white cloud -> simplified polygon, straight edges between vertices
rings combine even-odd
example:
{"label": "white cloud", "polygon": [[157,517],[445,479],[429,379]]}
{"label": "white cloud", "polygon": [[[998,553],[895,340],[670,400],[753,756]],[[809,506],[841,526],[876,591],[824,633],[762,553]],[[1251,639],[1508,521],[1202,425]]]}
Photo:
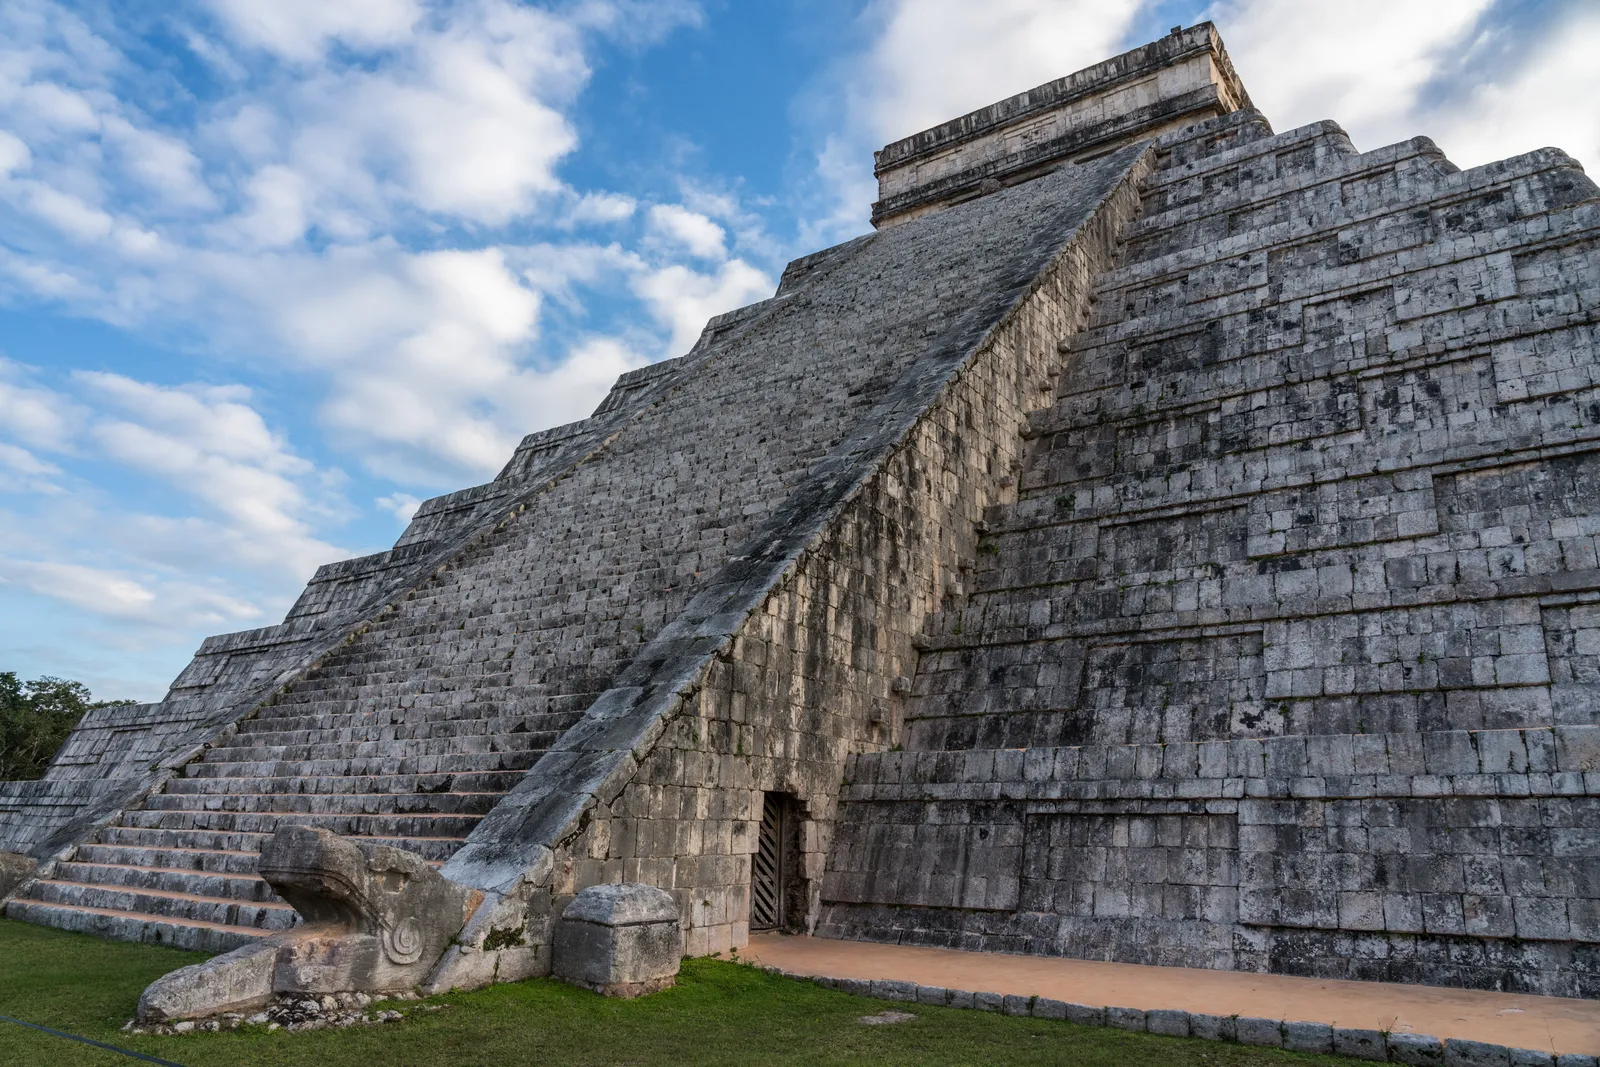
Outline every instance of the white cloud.
{"label": "white cloud", "polygon": [[1480,17],[1494,0],[1347,0],[1337,5],[1303,3],[1298,0],[1224,0],[1206,13],[1219,25],[1230,54],[1255,103],[1281,131],[1326,118],[1335,119],[1373,148],[1428,131],[1411,128],[1422,91],[1447,69],[1449,58],[1467,43]]}
{"label": "white cloud", "polygon": [[713,273],[702,273],[678,264],[640,274],[634,281],[635,292],[649,305],[656,319],[672,329],[671,354],[680,355],[688,351],[712,316],[772,295],[776,285],[768,275],[739,258],[722,263]]}
{"label": "white cloud", "polygon": [[649,213],[649,223],[652,231],[670,243],[681,247],[696,257],[719,260],[726,255],[725,241],[726,234],[723,228],[704,215],[689,210],[680,205],[659,204],[651,207]]}
{"label": "white cloud", "polygon": [[141,616],[154,609],[157,595],[146,585],[117,573],[75,564],[56,562],[0,559],[0,580],[18,585],[30,592],[60,600],[95,613],[116,616]]}
{"label": "white cloud", "polygon": [[0,129],[0,179],[4,179],[17,172],[27,169],[31,162],[31,153],[25,143],[13,134]]}
{"label": "white cloud", "polygon": [[1116,55],[1141,5],[1139,0],[988,0],[980,5],[963,0],[875,0],[866,17],[881,26],[850,95],[853,116],[879,143],[905,136]]}
{"label": "white cloud", "polygon": [[54,494],[62,491],[55,481],[54,476],[61,474],[61,470],[53,464],[41,460],[28,450],[15,445],[0,442],[0,492],[20,492]]}
{"label": "white cloud", "polygon": [[268,50],[290,60],[305,61],[319,59],[329,42],[335,40],[351,48],[368,49],[398,44],[406,37],[423,13],[414,0],[211,0],[211,6],[239,42]]}
{"label": "white cloud", "polygon": [[[0,199],[55,236],[30,242],[28,255],[0,247],[0,271],[31,291],[132,329],[177,320],[233,352],[273,356],[323,386],[323,425],[382,476],[445,485],[494,472],[519,437],[547,417],[564,422],[604,391],[583,372],[560,376],[564,361],[592,357],[592,348],[540,353],[540,320],[545,293],[577,309],[574,284],[618,274],[620,289],[647,267],[635,253],[581,245],[551,256],[506,240],[497,227],[546,219],[554,230],[627,222],[638,208],[631,196],[566,187],[554,169],[577,142],[564,111],[589,76],[585,34],[601,30],[641,40],[699,16],[696,7],[674,0],[646,5],[590,0],[555,12],[506,0],[252,4],[220,0],[212,5],[234,43],[294,61],[289,67],[255,58],[251,83],[202,108],[193,132],[160,128],[124,96],[105,91],[106,71],[126,62],[108,47],[80,45],[95,61],[84,64],[40,25],[72,23],[86,42],[99,39],[46,0],[22,0],[43,15],[0,42],[0,126],[10,125],[27,93],[63,117],[50,131],[24,130],[0,146],[17,177],[0,183]],[[673,256],[721,256],[719,225],[681,206],[668,222]],[[220,70],[233,62],[222,44],[201,48]],[[634,335],[618,342],[630,352],[655,349],[659,342]]]}
{"label": "white cloud", "polygon": [[1600,110],[1594,106],[1600,94],[1600,10],[1576,5],[1567,17],[1553,23],[1526,54],[1496,78],[1471,78],[1465,90],[1442,106],[1422,112],[1431,127],[1428,131],[1457,162],[1468,167],[1545,146],[1562,147],[1585,163],[1592,176],[1600,175]]}
{"label": "white cloud", "polygon": [[633,216],[637,208],[637,203],[633,198],[620,194],[601,192],[583,194],[561,220],[571,224],[610,224],[625,221]]}
{"label": "white cloud", "polygon": [[401,524],[408,524],[414,516],[422,501],[417,497],[407,493],[399,492],[377,498],[374,502],[383,510],[391,512]]}
{"label": "white cloud", "polygon": [[67,448],[84,416],[84,412],[65,397],[51,390],[27,383],[27,369],[0,356],[0,434],[26,445],[49,450],[63,450]]}

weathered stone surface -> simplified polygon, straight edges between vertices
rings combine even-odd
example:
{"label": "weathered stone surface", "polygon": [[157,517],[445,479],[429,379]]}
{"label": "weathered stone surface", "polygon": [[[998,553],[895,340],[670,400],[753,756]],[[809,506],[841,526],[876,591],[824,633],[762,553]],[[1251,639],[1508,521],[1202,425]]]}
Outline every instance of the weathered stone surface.
{"label": "weathered stone surface", "polygon": [[1269,1047],[1282,1047],[1284,1043],[1283,1021],[1251,1017],[1240,1017],[1235,1020],[1236,1039],[1242,1044]]}
{"label": "weathered stone surface", "polygon": [[1169,1036],[1186,1037],[1190,1036],[1190,1015],[1187,1011],[1166,1009],[1154,1009],[1146,1011],[1146,1029],[1151,1033]]}
{"label": "weathered stone surface", "polygon": [[1411,1067],[1438,1067],[1444,1063],[1444,1044],[1438,1038],[1428,1035],[1401,1033],[1390,1033],[1386,1039],[1390,1060],[1397,1063],[1407,1064]]}
{"label": "weathered stone surface", "polygon": [[158,979],[144,990],[138,1002],[137,1019],[144,1023],[161,1023],[214,1016],[229,1012],[247,1013],[267,1005],[274,997],[273,977],[277,955],[276,945],[263,943],[244,946],[227,953],[173,972]]}
{"label": "weathered stone surface", "polygon": [[[283,624],[209,639],[161,703],[91,713],[41,783],[0,784],[0,843],[44,864],[7,917],[216,951],[267,938],[279,945],[275,983],[301,989],[400,980],[439,990],[546,972],[561,923],[554,903],[616,881],[671,887],[688,954],[744,944],[764,805],[780,796],[796,830],[781,848],[787,923],[825,935],[1172,964],[1600,996],[1591,957],[1600,939],[1600,724],[1600,190],[1553,148],[1461,172],[1425,137],[1361,154],[1331,121],[1277,134],[1249,104],[1212,27],[1202,25],[890,146],[879,157],[883,230],[793,262],[773,298],[714,319],[690,354],[625,375],[590,419],[530,435],[494,482],[426,502],[394,550],[322,568]],[[279,879],[312,923],[254,874],[256,852],[296,823],[415,854],[357,875]],[[441,915],[465,914],[460,886],[485,894],[446,950],[426,926],[416,962],[399,963],[416,931],[361,886],[387,872],[450,898]],[[351,853],[330,844],[323,870],[358,870]]]}
{"label": "weathered stone surface", "polygon": [[484,898],[481,892],[451,883],[416,854],[384,846],[361,846],[321,828],[291,826],[279,829],[263,848],[258,865],[260,877],[297,911],[305,923],[283,947],[273,987],[279,991],[381,991],[407,989],[419,985]]}
{"label": "weathered stone surface", "polygon": [[26,881],[34,876],[38,862],[31,857],[16,853],[0,851],[0,900],[3,900]]}
{"label": "weathered stone surface", "polygon": [[1334,1053],[1345,1057],[1381,1062],[1387,1062],[1388,1054],[1384,1035],[1381,1031],[1334,1027],[1332,1035]]}
{"label": "weathered stone surface", "polygon": [[[650,886],[626,883],[591,886],[579,892],[563,911],[555,935],[553,970],[554,976],[608,996],[633,997],[664,989],[673,983],[684,951],[679,909],[671,894]],[[910,986],[911,995],[889,998],[915,1000],[915,985]]]}

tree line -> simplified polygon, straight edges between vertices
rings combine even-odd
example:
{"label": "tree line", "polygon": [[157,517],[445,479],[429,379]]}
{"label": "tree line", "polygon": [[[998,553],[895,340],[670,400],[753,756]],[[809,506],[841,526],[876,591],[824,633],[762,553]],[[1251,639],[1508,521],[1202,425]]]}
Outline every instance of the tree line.
{"label": "tree line", "polygon": [[136,703],[130,700],[93,700],[89,688],[80,682],[47,676],[24,682],[13,672],[0,672],[0,780],[32,780],[40,777],[71,731],[87,711],[98,708]]}

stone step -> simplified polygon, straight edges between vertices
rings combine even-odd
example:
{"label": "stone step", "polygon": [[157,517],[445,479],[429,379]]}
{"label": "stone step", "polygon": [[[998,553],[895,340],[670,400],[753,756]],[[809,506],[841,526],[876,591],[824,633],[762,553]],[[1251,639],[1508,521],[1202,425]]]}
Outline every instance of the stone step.
{"label": "stone step", "polygon": [[[214,758],[237,759],[241,750],[248,753],[244,758],[321,758],[389,751],[404,755],[433,752],[462,752],[547,749],[561,737],[562,730],[517,731],[502,733],[445,730],[430,726],[415,730],[386,726],[365,729],[317,730],[240,734],[230,738],[228,744],[209,750],[223,754]],[[332,751],[326,746],[340,746]]]}
{"label": "stone step", "polygon": [[53,879],[35,882],[27,898],[62,907],[86,908],[137,913],[152,917],[192,920],[226,926],[273,931],[288,929],[296,922],[296,912],[284,902],[257,902],[161,890],[102,885]]}
{"label": "stone step", "polygon": [[170,917],[158,918],[145,914],[109,908],[87,907],[68,907],[40,901],[14,899],[7,903],[4,912],[6,918],[110,939],[148,943],[219,954],[258,940],[274,931]]}
{"label": "stone step", "polygon": [[142,807],[147,811],[244,812],[254,813],[336,815],[421,814],[432,815],[459,814],[483,815],[487,813],[505,795],[501,792],[381,793],[254,793],[241,790],[236,792],[157,794],[147,797]]}
{"label": "stone step", "polygon": [[[406,714],[433,713],[452,718],[483,718],[509,714],[503,709],[514,709],[520,716],[533,714],[578,717],[601,692],[594,688],[597,677],[610,676],[608,671],[596,676],[589,668],[569,679],[551,677],[548,686],[511,685],[509,680],[464,677],[450,680],[445,686],[420,693],[411,678],[397,675],[388,682],[357,669],[325,680],[320,687],[303,692],[294,688],[263,714],[259,722],[281,717],[363,716],[392,714],[404,699]],[[457,698],[470,694],[470,704]]]}
{"label": "stone step", "polygon": [[350,759],[378,757],[416,758],[433,755],[477,754],[547,749],[559,736],[551,732],[515,734],[492,737],[462,736],[422,739],[311,742],[278,745],[249,743],[242,734],[232,738],[233,744],[216,746],[207,751],[202,762],[250,762],[296,760]]}
{"label": "stone step", "polygon": [[192,896],[253,902],[283,903],[270,888],[253,870],[248,873],[216,873],[148,866],[83,862],[76,858],[57,865],[52,877],[59,881],[141,890],[150,890]]}
{"label": "stone step", "polygon": [[444,774],[242,777],[190,777],[169,779],[165,789],[168,794],[258,793],[321,795],[359,793],[408,793],[439,794],[449,792],[478,793],[504,793],[516,785],[525,772],[521,770],[506,770]]}
{"label": "stone step", "polygon": [[398,814],[366,814],[131,810],[121,817],[121,826],[149,829],[224,831],[271,834],[281,825],[307,825],[327,829],[342,836],[361,836],[411,838],[465,837],[483,817],[478,815],[414,813]]}
{"label": "stone step", "polygon": [[190,848],[170,848],[92,843],[78,846],[73,855],[73,861],[93,865],[113,865],[213,873],[253,877],[256,873],[259,853],[255,851]]}
{"label": "stone step", "polygon": [[365,733],[381,739],[467,735],[504,735],[533,732],[562,732],[572,724],[575,717],[569,714],[463,716],[458,710],[431,708],[408,712],[300,715],[253,719],[239,724],[237,737],[250,739],[250,743],[275,744],[284,742],[269,740],[275,737],[299,738],[303,735],[326,735],[333,740],[362,740]]}
{"label": "stone step", "polygon": [[250,777],[301,777],[308,778],[447,774],[470,772],[524,771],[533,766],[545,752],[531,749],[505,752],[471,752],[421,756],[382,755],[337,759],[277,760],[271,759],[235,761],[208,758],[189,764],[186,768],[187,777],[245,778]]}
{"label": "stone step", "polygon": [[[270,836],[269,832],[257,831],[201,829],[179,829],[120,825],[106,827],[99,831],[99,844],[113,848],[148,849],[165,851],[208,852],[215,854],[249,854],[253,860]],[[368,835],[363,840],[413,852],[430,861],[446,861],[464,842],[465,836],[416,834],[409,836]]]}

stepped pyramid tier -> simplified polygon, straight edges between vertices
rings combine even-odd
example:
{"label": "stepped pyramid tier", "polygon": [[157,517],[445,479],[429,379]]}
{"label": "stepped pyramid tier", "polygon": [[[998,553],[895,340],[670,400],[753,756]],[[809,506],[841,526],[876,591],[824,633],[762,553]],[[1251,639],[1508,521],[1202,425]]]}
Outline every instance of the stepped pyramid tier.
{"label": "stepped pyramid tier", "polygon": [[[388,959],[429,989],[549,972],[553,919],[579,889],[604,882],[643,882],[674,894],[691,955],[742,946],[752,927],[1011,952],[1600,995],[1600,346],[1600,190],[1554,148],[1462,172],[1424,138],[1360,154],[1331,121],[1277,135],[1250,103],[1213,27],[1205,23],[884,148],[874,233],[790,263],[774,298],[714,319],[690,354],[624,376],[590,419],[529,436],[493,483],[427,502],[392,551],[322,568],[282,625],[208,640],[162,703],[94,712],[40,782],[0,784],[0,846],[40,862],[5,904],[9,918],[216,950],[283,943],[337,908],[298,887],[293,907],[255,873],[295,835],[379,887],[396,871],[451,905],[453,935],[369,906],[365,944],[452,942],[439,959]],[[273,885],[331,885],[326,871],[279,872]],[[320,971],[301,953],[295,988],[316,988]]]}

